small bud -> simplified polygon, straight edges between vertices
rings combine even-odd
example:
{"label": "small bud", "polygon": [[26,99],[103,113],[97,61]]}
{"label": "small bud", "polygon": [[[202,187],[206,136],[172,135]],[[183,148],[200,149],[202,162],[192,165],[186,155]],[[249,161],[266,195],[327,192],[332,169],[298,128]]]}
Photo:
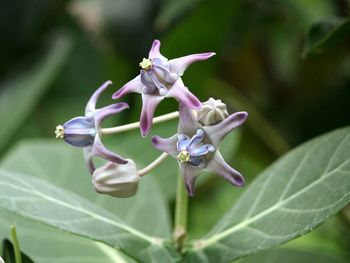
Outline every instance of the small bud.
{"label": "small bud", "polygon": [[121,198],[130,197],[135,195],[138,189],[138,184],[141,178],[138,174],[135,163],[129,159],[127,164],[119,164],[111,162],[107,162],[106,164],[101,167],[96,169],[93,174],[93,182],[96,192],[103,194],[107,194],[116,197],[123,197]]}
{"label": "small bud", "polygon": [[4,261],[0,255],[0,263],[4,263]]}
{"label": "small bud", "polygon": [[204,126],[207,126],[214,125],[222,121],[228,117],[228,114],[226,104],[225,104],[220,100],[216,100],[212,98],[209,99],[209,100],[203,103],[202,102],[202,107],[201,109],[197,111],[197,121]]}

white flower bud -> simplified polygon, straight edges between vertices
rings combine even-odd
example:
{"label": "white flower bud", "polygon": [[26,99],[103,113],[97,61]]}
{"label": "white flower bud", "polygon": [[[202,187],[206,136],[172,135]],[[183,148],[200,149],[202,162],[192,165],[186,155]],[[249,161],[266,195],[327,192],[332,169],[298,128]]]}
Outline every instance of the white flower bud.
{"label": "white flower bud", "polygon": [[130,197],[136,194],[138,188],[138,184],[141,178],[138,174],[135,163],[129,159],[127,164],[120,164],[109,162],[95,170],[93,174],[93,182],[96,192],[103,194],[107,194],[116,197]]}
{"label": "white flower bud", "polygon": [[225,104],[220,100],[216,100],[212,98],[211,98],[207,101],[202,103],[202,108],[198,111],[197,112],[197,121],[204,126],[207,126],[214,125],[220,122],[228,117],[228,114],[226,104]]}
{"label": "white flower bud", "polygon": [[4,261],[0,255],[0,263],[4,263]]}

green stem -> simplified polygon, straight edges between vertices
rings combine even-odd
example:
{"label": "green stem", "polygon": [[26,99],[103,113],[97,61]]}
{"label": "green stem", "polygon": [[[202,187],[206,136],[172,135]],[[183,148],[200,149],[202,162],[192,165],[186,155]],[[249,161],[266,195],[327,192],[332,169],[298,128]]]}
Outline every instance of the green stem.
{"label": "green stem", "polygon": [[179,175],[177,181],[177,191],[176,195],[175,214],[174,238],[175,247],[180,251],[181,251],[184,245],[187,233],[187,223],[188,201],[188,195],[185,188],[185,184],[184,183],[181,175]]}
{"label": "green stem", "polygon": [[11,225],[10,228],[10,232],[14,248],[15,258],[15,262],[18,263],[22,263],[22,259],[21,252],[19,245],[18,239],[17,236],[16,229],[15,225]]}

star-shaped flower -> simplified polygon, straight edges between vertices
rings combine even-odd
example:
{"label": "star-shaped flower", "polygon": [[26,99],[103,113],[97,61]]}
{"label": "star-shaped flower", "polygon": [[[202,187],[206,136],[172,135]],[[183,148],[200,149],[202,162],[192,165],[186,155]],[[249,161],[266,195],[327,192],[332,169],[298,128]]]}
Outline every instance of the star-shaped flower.
{"label": "star-shaped flower", "polygon": [[225,162],[220,153],[219,148],[220,143],[227,134],[242,124],[246,119],[248,115],[246,112],[237,112],[228,116],[220,122],[216,124],[208,126],[202,126],[197,119],[197,112],[180,103],[180,115],[178,133],[169,138],[162,138],[156,135],[152,139],[153,145],[158,149],[169,154],[179,161],[181,173],[185,182],[187,191],[190,196],[194,196],[194,190],[195,182],[200,172],[204,169],[220,176],[227,180],[232,184],[236,186],[243,186],[245,182],[243,176]]}
{"label": "star-shaped flower", "polygon": [[76,147],[82,147],[84,152],[84,158],[90,173],[93,174],[95,167],[92,158],[94,156],[98,156],[111,162],[121,164],[125,164],[128,162],[117,154],[106,149],[101,140],[100,135],[100,126],[104,119],[121,111],[129,107],[128,104],[123,102],[110,105],[100,109],[96,109],[96,103],[101,93],[113,82],[107,81],[97,89],[87,103],[85,110],[85,116],[76,117],[68,121],[63,125],[58,125],[55,132],[56,138],[61,139]]}
{"label": "star-shaped flower", "polygon": [[113,95],[113,99],[117,99],[129,93],[141,93],[143,102],[140,120],[140,127],[142,136],[146,136],[151,130],[154,112],[157,106],[164,98],[173,97],[183,104],[190,108],[197,109],[201,107],[200,101],[188,89],[184,84],[181,77],[188,66],[195,62],[205,60],[216,54],[212,52],[195,54],[169,60],[160,53],[160,46],[161,44],[159,40],[154,40],[148,58],[144,58],[140,64],[141,70],[139,75],[127,83]]}

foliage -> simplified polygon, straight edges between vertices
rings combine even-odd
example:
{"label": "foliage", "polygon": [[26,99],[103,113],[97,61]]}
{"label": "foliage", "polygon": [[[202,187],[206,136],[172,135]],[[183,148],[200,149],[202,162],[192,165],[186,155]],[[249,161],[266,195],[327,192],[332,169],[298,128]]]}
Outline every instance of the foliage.
{"label": "foliage", "polygon": [[[350,210],[350,137],[349,118],[350,52],[349,1],[256,1],[248,0],[198,1],[126,1],[30,1],[26,4],[19,1],[1,4],[0,13],[2,20],[0,32],[4,37],[0,49],[0,118],[2,125],[0,131],[0,250],[6,262],[13,262],[13,250],[9,234],[10,225],[16,222],[19,243],[26,262],[233,262],[251,263],[258,262],[349,262]],[[208,173],[200,177],[195,197],[190,199],[188,234],[184,250],[176,251],[172,239],[173,214],[176,189],[177,165],[175,161],[168,159],[142,179],[137,195],[126,200],[98,194],[94,191],[80,152],[52,140],[54,127],[73,116],[82,115],[85,103],[97,86],[109,78],[115,84],[101,99],[101,103],[111,103],[110,96],[126,82],[138,74],[137,65],[146,54],[154,38],[162,39],[162,51],[166,57],[176,57],[197,52],[214,51],[218,54],[209,61],[190,67],[182,79],[201,100],[211,97],[221,99],[227,104],[229,112],[245,110],[249,112],[248,125],[225,139],[220,151],[246,178],[246,188],[235,189]],[[135,160],[139,168],[144,167],[158,156],[159,152],[152,148],[149,136],[143,139],[137,130],[103,139],[110,149]],[[132,108],[107,121],[106,127],[137,121],[142,103],[138,96],[130,95],[124,98]],[[176,120],[154,126],[151,135],[171,136],[176,128]],[[176,111],[176,102],[161,103],[155,115]]]}

